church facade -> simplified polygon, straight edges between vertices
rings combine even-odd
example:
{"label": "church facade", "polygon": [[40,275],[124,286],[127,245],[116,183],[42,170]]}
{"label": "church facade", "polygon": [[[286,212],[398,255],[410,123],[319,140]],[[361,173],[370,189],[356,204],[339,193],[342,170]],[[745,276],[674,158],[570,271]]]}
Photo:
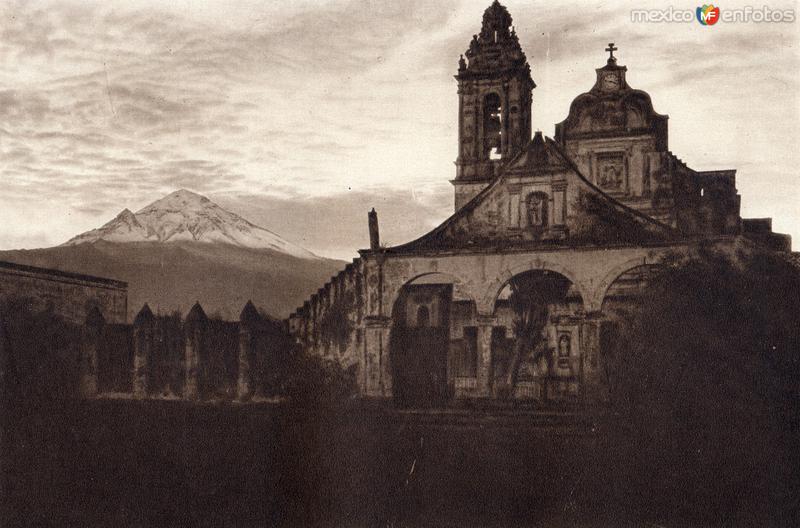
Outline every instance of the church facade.
{"label": "church facade", "polygon": [[[694,171],[669,150],[668,117],[656,112],[648,93],[628,86],[625,66],[619,65],[611,43],[606,64],[596,70],[596,84],[573,100],[566,119],[556,126],[554,139],[532,132],[531,105],[535,82],[506,8],[496,1],[484,12],[481,29],[458,62],[458,155],[453,182],[455,213],[431,232],[404,245],[381,247],[376,213],[369,213],[371,246],[288,318],[290,333],[305,350],[337,361],[354,372],[362,396],[397,399],[410,404],[437,404],[459,399],[508,397],[536,401],[580,401],[603,398],[603,357],[614,338],[615,319],[655,266],[670,255],[690,253],[700,240],[726,251],[758,246],[790,253],[790,237],[772,232],[770,219],[742,220],[734,170]],[[537,297],[546,309],[537,312],[520,306],[520,287],[526,283],[549,294]],[[525,320],[535,316],[539,326]]]}

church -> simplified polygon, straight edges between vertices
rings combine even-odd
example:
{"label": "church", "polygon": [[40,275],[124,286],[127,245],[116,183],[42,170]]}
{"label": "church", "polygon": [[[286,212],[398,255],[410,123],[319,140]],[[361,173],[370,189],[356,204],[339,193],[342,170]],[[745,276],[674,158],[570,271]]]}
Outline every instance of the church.
{"label": "church", "polygon": [[[629,86],[612,44],[605,50],[608,56],[588,91],[575,97],[552,139],[532,130],[531,107],[535,83],[508,10],[496,0],[484,13],[481,28],[457,63],[458,139],[454,193],[454,214],[428,234],[402,245],[387,248],[380,244],[377,213],[369,212],[370,246],[289,317],[290,334],[304,350],[336,361],[353,372],[362,397],[395,400],[408,405],[443,405],[460,400],[508,398],[538,402],[586,402],[604,398],[604,353],[612,345],[620,310],[668,255],[689,255],[700,241],[726,252],[758,247],[791,254],[791,237],[772,232],[771,219],[741,219],[735,170],[695,171],[669,150],[668,116],[656,112],[649,93]],[[540,307],[526,306],[521,290],[531,284]]]}

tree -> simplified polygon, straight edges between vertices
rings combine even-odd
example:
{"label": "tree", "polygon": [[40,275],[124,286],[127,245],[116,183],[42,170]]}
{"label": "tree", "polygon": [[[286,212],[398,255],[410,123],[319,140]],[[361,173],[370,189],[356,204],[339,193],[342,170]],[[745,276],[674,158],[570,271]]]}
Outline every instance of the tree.
{"label": "tree", "polygon": [[7,300],[0,305],[0,349],[4,402],[15,407],[28,404],[35,406],[44,402],[56,402],[78,396],[80,328],[66,321],[50,309],[35,311],[30,308],[36,304],[31,299],[17,298]]}
{"label": "tree", "polygon": [[508,398],[513,397],[521,364],[528,356],[532,355],[532,360],[536,362],[543,357],[550,359],[544,334],[549,316],[548,306],[565,300],[570,284],[569,280],[560,275],[541,271],[531,271],[513,277],[509,283],[511,293],[509,300],[514,316],[513,327],[516,336],[508,367],[499,391],[500,396]]}
{"label": "tree", "polygon": [[613,419],[609,428],[610,444],[619,447],[619,467],[627,467],[630,484],[649,506],[676,514],[685,507],[684,515],[706,516],[705,522],[787,524],[788,501],[798,490],[797,430],[800,425],[800,348],[800,272],[779,254],[755,253],[734,258],[702,250],[695,259],[674,259],[661,269],[621,317],[618,336],[606,360],[610,365],[609,389]]}

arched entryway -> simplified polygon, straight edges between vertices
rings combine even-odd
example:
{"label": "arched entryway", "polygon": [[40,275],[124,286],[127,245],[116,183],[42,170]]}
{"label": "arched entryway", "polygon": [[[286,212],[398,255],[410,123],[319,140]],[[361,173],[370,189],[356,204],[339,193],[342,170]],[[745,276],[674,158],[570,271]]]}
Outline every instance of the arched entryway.
{"label": "arched entryway", "polygon": [[658,264],[640,264],[621,272],[617,272],[616,277],[611,280],[603,294],[601,309],[602,316],[599,323],[599,341],[600,361],[607,366],[617,347],[621,326],[626,319],[630,318],[631,310],[636,309],[636,299],[643,293],[650,282],[663,268]]}
{"label": "arched entryway", "polygon": [[496,398],[525,399],[544,401],[566,401],[578,399],[584,372],[583,327],[586,320],[581,292],[570,279],[554,271],[537,269],[522,272],[512,276],[501,288],[494,304],[494,322],[491,338],[491,362],[490,373],[491,393]]}
{"label": "arched entryway", "polygon": [[475,316],[475,302],[462,292],[458,280],[451,276],[439,273],[430,273],[408,282],[401,288],[393,306],[390,339],[390,354],[393,394],[398,405],[410,407],[444,406],[454,395],[459,385],[464,383],[464,379],[475,379],[477,369],[476,330],[469,327]]}

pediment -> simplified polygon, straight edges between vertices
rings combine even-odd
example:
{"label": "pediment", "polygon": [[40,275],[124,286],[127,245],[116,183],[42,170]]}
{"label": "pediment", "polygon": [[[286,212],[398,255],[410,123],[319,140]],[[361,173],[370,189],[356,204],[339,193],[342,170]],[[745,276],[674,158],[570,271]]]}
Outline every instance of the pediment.
{"label": "pediment", "polygon": [[569,171],[572,167],[568,161],[558,149],[553,147],[549,142],[545,140],[541,132],[537,132],[533,139],[520,154],[513,159],[504,170],[504,174],[527,175]]}
{"label": "pediment", "polygon": [[501,171],[500,175],[482,192],[433,231],[410,243],[387,249],[393,253],[439,250],[444,251],[486,249],[508,250],[517,247],[592,245],[640,243],[663,239],[672,235],[672,228],[625,206],[603,192],[585,178],[554,141],[538,133],[532,142]]}

